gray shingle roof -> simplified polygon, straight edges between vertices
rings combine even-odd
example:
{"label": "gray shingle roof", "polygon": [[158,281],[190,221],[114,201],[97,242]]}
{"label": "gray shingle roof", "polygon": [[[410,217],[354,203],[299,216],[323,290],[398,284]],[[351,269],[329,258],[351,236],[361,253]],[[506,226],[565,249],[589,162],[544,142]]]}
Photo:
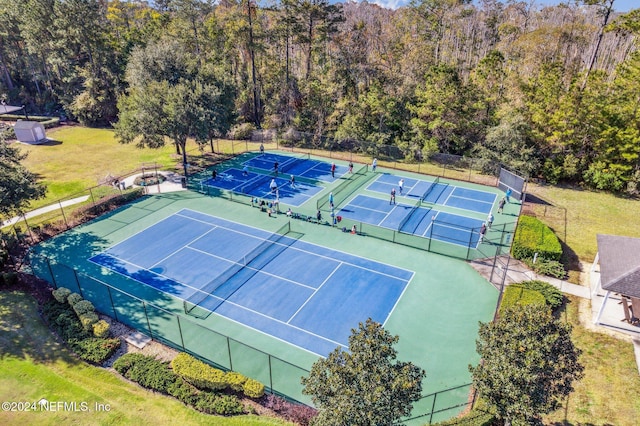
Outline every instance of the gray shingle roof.
{"label": "gray shingle roof", "polygon": [[602,288],[633,297],[640,298],[640,239],[636,238],[598,234],[597,239]]}

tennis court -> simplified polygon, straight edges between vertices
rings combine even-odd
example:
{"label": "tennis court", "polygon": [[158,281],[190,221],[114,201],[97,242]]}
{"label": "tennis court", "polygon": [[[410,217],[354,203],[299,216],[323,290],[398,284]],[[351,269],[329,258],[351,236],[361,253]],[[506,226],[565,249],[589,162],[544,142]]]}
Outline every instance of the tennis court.
{"label": "tennis court", "polygon": [[479,243],[479,229],[484,221],[474,218],[441,211],[425,206],[420,206],[420,201],[413,205],[399,203],[391,205],[390,201],[363,195],[357,195],[337,213],[343,218],[366,223],[424,237],[438,240],[466,247],[477,247]]}
{"label": "tennis court", "polygon": [[[401,338],[397,346],[399,359],[413,362],[428,372],[422,387],[425,398],[414,404],[414,417],[437,410],[434,421],[456,415],[467,400],[470,380],[468,365],[478,361],[475,345],[479,321],[491,320],[498,294],[495,288],[463,261],[364,236],[344,233],[329,227],[298,220],[291,221],[291,233],[282,227],[289,222],[285,215],[270,217],[244,204],[189,191],[148,196],[36,246],[31,255],[32,271],[56,287],[64,286],[90,300],[98,310],[147,335],[227,369],[243,373],[298,401],[312,403],[301,391],[300,377],[306,375],[318,356],[346,344],[352,328],[370,316]],[[218,282],[230,274],[230,284],[216,288]],[[408,424],[412,426],[423,424],[421,416]]]}
{"label": "tennis court", "polygon": [[102,252],[92,257],[90,261],[168,294],[184,300],[187,312],[203,310],[214,313],[322,356],[326,356],[338,345],[346,348],[351,329],[366,317],[385,323],[414,275],[411,271],[300,241],[291,234],[288,222],[275,234],[188,209],[183,209]]}
{"label": "tennis court", "polygon": [[293,184],[292,184],[288,175],[280,175],[275,178],[271,175],[257,173],[247,170],[246,173],[242,170],[234,168],[225,169],[218,173],[215,179],[211,178],[200,181],[200,191],[206,193],[205,186],[233,191],[272,201],[276,199],[276,193],[270,189],[271,180],[275,179],[276,184],[278,189],[277,196],[280,202],[297,207],[301,206],[320,192],[323,188],[305,180],[299,179]]}
{"label": "tennis court", "polygon": [[266,153],[256,156],[243,163],[246,166],[267,171],[273,171],[275,163],[278,162],[278,171],[290,175],[300,176],[309,179],[322,181],[328,183],[332,183],[348,172],[348,167],[343,165],[336,164],[336,169],[333,177],[331,171],[332,163],[311,159],[308,154],[298,157],[294,157],[278,154],[271,152]]}
{"label": "tennis court", "polygon": [[491,212],[497,196],[491,192],[476,189],[466,188],[442,182],[438,180],[430,181],[422,180],[388,173],[384,173],[368,186],[367,190],[383,193],[386,195],[390,194],[392,187],[398,191],[398,184],[401,178],[404,180],[403,193],[397,192],[396,197],[399,202],[405,201],[412,203],[421,198],[424,202],[434,204],[487,214]]}

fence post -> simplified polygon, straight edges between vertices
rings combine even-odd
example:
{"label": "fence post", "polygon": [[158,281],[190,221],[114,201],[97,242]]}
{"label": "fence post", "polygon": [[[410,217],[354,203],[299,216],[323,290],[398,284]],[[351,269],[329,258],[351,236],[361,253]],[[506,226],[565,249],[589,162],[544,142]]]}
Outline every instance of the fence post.
{"label": "fence post", "polygon": [[436,401],[438,393],[437,391],[435,394],[434,392],[434,397],[432,405],[431,412],[429,418],[429,424],[433,423],[432,422],[433,415],[435,410]]}
{"label": "fence post", "polygon": [[89,189],[90,195],[93,207],[95,208],[96,207],[95,203],[95,199],[93,195],[92,189],[90,187]]}
{"label": "fence post", "polygon": [[146,304],[143,300],[142,302],[144,312],[148,327],[150,337],[153,339],[153,333],[150,324],[146,307]]}
{"label": "fence post", "polygon": [[50,274],[53,282],[52,283],[57,290],[58,286],[52,269],[49,258],[47,257],[45,257]]}
{"label": "fence post", "polygon": [[59,203],[60,208],[66,227],[67,225],[67,229],[69,229],[69,225],[66,219],[61,201],[60,200],[58,201]]}
{"label": "fence post", "polygon": [[[31,239],[32,243],[35,243],[35,239],[33,236],[30,226],[27,221],[26,214],[23,214],[23,219],[27,230]],[[14,228],[15,230],[15,227]]]}
{"label": "fence post", "polygon": [[228,350],[229,362],[230,370],[233,371],[232,357],[231,353],[230,344],[230,339],[227,335],[226,337]]}
{"label": "fence post", "polygon": [[107,290],[114,315],[116,321],[119,321],[116,309],[112,296],[110,287],[105,285],[101,283]]}
{"label": "fence post", "polygon": [[273,394],[273,386],[272,371],[271,356],[272,355],[268,354],[268,358],[269,376],[269,382],[270,380],[269,386]]}
{"label": "fence post", "polygon": [[74,277],[76,281],[80,296],[81,296],[84,298],[83,292],[79,281],[77,272],[74,267],[74,269],[72,269],[74,274]]}
{"label": "fence post", "polygon": [[177,322],[179,330],[179,332],[181,340],[181,344],[183,351],[186,351],[184,341],[181,327],[180,316],[178,315],[176,315]]}

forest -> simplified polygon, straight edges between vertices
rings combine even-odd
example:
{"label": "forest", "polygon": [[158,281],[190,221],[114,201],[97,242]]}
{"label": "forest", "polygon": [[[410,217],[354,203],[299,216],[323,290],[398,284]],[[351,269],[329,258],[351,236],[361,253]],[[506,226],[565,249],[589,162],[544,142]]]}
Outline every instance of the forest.
{"label": "forest", "polygon": [[30,114],[59,115],[88,126],[113,126],[121,141],[156,147],[169,138],[180,148],[189,137],[203,144],[212,138],[240,135],[255,129],[273,129],[281,136],[293,130],[320,137],[396,146],[409,159],[443,153],[472,157],[490,164],[498,162],[525,175],[552,183],[571,182],[598,189],[635,195],[640,191],[640,8],[625,14],[615,13],[615,0],[574,0],[555,6],[541,7],[533,0],[413,0],[406,6],[393,10],[365,2],[330,3],[326,0],[219,0],[158,0],[154,2],[93,0],[0,0],[0,97],[9,105],[25,105]]}

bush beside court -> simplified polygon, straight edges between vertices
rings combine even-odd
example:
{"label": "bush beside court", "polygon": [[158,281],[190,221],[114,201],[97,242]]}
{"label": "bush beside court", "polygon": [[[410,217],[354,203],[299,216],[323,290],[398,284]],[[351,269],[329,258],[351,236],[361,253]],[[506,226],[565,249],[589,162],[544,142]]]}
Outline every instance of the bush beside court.
{"label": "bush beside court", "polygon": [[546,224],[534,217],[524,215],[520,217],[514,238],[511,250],[512,254],[515,259],[521,260],[529,267],[537,273],[563,279],[566,275],[566,271],[560,260],[563,254],[562,247],[558,238],[553,231]]}
{"label": "bush beside court", "polygon": [[[160,361],[153,357],[135,353],[130,353],[122,356],[114,363],[113,368],[120,374],[146,388],[171,396],[201,412],[226,416],[239,415],[253,410],[250,406],[244,405],[240,399],[228,390],[240,392],[247,396],[256,395],[252,398],[259,398],[264,396],[264,386],[260,383],[235,372],[225,373],[201,362],[186,353],[179,354],[170,364]],[[283,416],[291,419],[302,425],[307,425],[315,414],[315,410],[302,406],[296,409],[294,405],[284,401],[276,402],[277,398],[272,395],[266,399],[264,405],[275,411],[280,411]]]}
{"label": "bush beside court", "polygon": [[[0,424],[34,424],[37,418],[37,424],[67,424],[71,422],[86,425],[123,424],[147,424],[156,425],[171,424],[190,425],[215,424],[221,426],[291,426],[291,423],[272,417],[250,415],[212,418],[160,393],[154,393],[124,380],[113,372],[78,361],[54,336],[39,315],[37,301],[28,294],[16,291],[0,291],[0,351],[3,355],[0,359],[0,401],[15,401],[18,394],[21,399],[37,401],[42,398],[59,401],[88,402],[92,410],[85,412],[52,411],[35,413],[0,411]],[[95,404],[102,404],[109,407],[109,411],[95,411]]]}
{"label": "bush beside court", "polygon": [[[43,316],[50,326],[69,346],[81,359],[95,364],[99,364],[110,358],[121,345],[120,338],[108,338],[108,328],[102,326],[96,334],[93,326],[99,322],[97,314],[92,310],[77,314],[69,303],[62,303],[54,299],[45,303],[43,307]],[[81,299],[76,304],[80,303],[83,310],[89,307],[81,302],[85,301]],[[76,300],[70,297],[68,299]]]}

